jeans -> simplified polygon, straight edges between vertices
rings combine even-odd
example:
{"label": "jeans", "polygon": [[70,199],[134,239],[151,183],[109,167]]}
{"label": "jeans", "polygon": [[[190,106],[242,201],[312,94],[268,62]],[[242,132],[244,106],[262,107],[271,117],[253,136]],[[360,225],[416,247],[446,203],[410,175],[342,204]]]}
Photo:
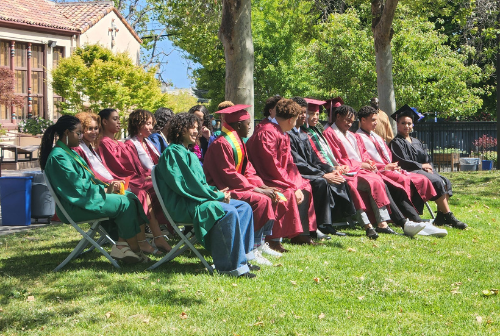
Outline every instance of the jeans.
{"label": "jeans", "polygon": [[237,200],[230,200],[230,204],[220,203],[226,215],[219,220],[209,231],[206,237],[206,242],[211,252],[215,267],[219,273],[222,273],[237,276],[249,272],[248,261],[255,258],[252,252],[254,241],[253,214],[251,206],[245,202]]}
{"label": "jeans", "polygon": [[264,236],[271,235],[272,233],[272,229],[274,222],[274,220],[269,220],[263,227],[258,230],[254,232],[254,248],[259,246],[262,244]]}

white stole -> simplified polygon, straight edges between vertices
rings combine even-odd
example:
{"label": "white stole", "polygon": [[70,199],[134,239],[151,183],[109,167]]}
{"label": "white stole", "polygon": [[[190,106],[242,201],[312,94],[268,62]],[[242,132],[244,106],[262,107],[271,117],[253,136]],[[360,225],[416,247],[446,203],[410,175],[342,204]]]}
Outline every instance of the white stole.
{"label": "white stole", "polygon": [[357,161],[362,162],[361,156],[358,145],[357,144],[357,140],[353,133],[349,131],[347,131],[345,135],[341,132],[335,123],[331,126],[331,127],[337,136],[338,136],[342,143],[345,148],[349,158],[354,160]]}
{"label": "white stole", "polygon": [[82,149],[92,169],[98,174],[104,178],[108,180],[113,180],[113,178],[109,171],[107,169],[103,164],[100,157],[92,150],[82,141],[80,141],[79,147]]}
{"label": "white stole", "polygon": [[[143,166],[144,167],[148,170],[150,170],[154,167],[154,163],[150,155],[146,151],[139,140],[138,140],[137,136],[135,136],[128,139],[131,140],[135,147],[137,151],[139,158],[139,159]],[[156,155],[160,156],[156,148],[152,144],[148,138],[144,138],[144,143],[148,146],[149,150],[153,151]]]}
{"label": "white stole", "polygon": [[360,129],[358,129],[356,133],[359,134],[362,139],[366,149],[372,160],[376,161],[374,162],[385,164],[376,147],[372,140],[371,141],[370,136]]}

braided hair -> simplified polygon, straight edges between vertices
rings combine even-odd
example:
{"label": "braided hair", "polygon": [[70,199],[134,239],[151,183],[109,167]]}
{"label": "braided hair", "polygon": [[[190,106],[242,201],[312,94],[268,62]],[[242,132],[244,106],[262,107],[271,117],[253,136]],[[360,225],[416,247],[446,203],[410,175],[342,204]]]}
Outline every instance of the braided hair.
{"label": "braided hair", "polygon": [[56,123],[48,127],[44,133],[41,142],[39,153],[39,158],[41,169],[44,170],[49,155],[54,145],[55,136],[57,133],[58,139],[62,138],[65,131],[68,130],[72,131],[81,123],[79,119],[74,116],[64,115],[59,118]]}

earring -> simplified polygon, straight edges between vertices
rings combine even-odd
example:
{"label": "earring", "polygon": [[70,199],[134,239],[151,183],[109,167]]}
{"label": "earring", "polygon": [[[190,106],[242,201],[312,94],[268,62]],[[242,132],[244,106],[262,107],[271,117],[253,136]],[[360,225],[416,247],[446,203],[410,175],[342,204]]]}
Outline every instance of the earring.
{"label": "earring", "polygon": [[66,136],[66,144],[68,147],[68,136]]}

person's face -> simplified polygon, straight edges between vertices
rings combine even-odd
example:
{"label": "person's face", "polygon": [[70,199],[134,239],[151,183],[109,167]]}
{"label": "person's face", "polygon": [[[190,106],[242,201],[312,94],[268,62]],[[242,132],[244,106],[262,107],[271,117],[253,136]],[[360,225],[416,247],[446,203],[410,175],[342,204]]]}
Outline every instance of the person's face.
{"label": "person's face", "polygon": [[375,109],[379,109],[379,102],[378,98],[373,98],[371,101],[371,106],[375,108]]}
{"label": "person's face", "polygon": [[239,123],[239,127],[237,130],[237,132],[240,137],[240,138],[244,138],[248,137],[249,131],[251,130],[251,126],[250,119],[247,119],[240,122]]}
{"label": "person's face", "polygon": [[71,130],[67,130],[64,132],[64,136],[67,137],[67,140],[63,138],[62,141],[67,144],[68,147],[75,147],[79,146],[80,140],[82,137],[83,133],[81,124],[77,124],[74,130],[70,131]]}
{"label": "person's face", "polygon": [[96,121],[92,120],[88,126],[84,130],[83,134],[83,138],[86,142],[90,143],[94,143],[96,140],[99,134],[99,127]]}
{"label": "person's face", "polygon": [[410,134],[413,128],[413,122],[411,118],[406,116],[404,117],[402,117],[398,118],[397,127],[397,129],[398,133],[406,137],[407,136]]}
{"label": "person's face", "polygon": [[319,120],[319,111],[314,112],[310,111],[308,113],[308,122],[309,126],[316,126]]}
{"label": "person's face", "polygon": [[196,142],[198,135],[198,122],[195,122],[193,126],[190,128],[184,131],[182,135],[182,142],[185,147],[192,144],[196,143]]}
{"label": "person's face", "polygon": [[108,118],[109,119],[103,119],[103,125],[106,131],[110,132],[114,134],[120,132],[121,128],[120,119],[119,115],[117,111],[113,111]]}
{"label": "person's face", "polygon": [[355,117],[354,114],[349,114],[345,116],[341,115],[337,115],[335,123],[341,132],[345,133],[351,128],[354,121],[355,121]]}
{"label": "person's face", "polygon": [[143,137],[149,137],[150,134],[151,136],[153,129],[153,122],[151,117],[147,119],[146,123],[142,125],[139,131],[139,134]]}
{"label": "person's face", "polygon": [[195,111],[194,114],[195,115],[202,121],[204,120],[204,115],[202,111]]}
{"label": "person's face", "polygon": [[378,123],[378,114],[371,114],[371,115],[365,118],[361,118],[359,122],[360,122],[360,126],[363,130],[368,131],[374,131]]}
{"label": "person's face", "polygon": [[284,133],[285,132],[292,130],[295,127],[298,116],[295,116],[289,119],[285,120],[285,123],[281,124],[280,125]]}
{"label": "person's face", "polygon": [[297,118],[296,125],[295,127],[299,127],[301,126],[305,123],[306,119],[307,107],[301,107],[301,111]]}
{"label": "person's face", "polygon": [[276,116],[276,107],[273,108],[269,110],[270,116],[271,118],[275,118]]}

